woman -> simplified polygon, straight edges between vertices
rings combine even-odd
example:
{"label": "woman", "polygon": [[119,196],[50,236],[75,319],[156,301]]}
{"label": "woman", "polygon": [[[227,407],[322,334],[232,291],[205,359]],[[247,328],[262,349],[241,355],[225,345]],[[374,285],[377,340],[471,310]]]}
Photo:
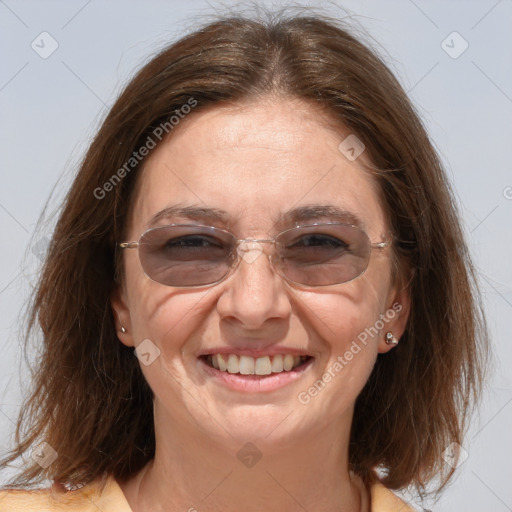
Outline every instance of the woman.
{"label": "woman", "polygon": [[[34,301],[31,325],[40,324],[44,335],[44,353],[32,392],[20,416],[17,445],[3,464],[29,453],[32,459],[10,489],[0,496],[0,510],[93,510],[112,511],[316,510],[373,511],[410,509],[389,490],[415,486],[421,491],[433,478],[441,488],[454,471],[442,458],[446,447],[460,445],[471,400],[479,393],[485,337],[471,265],[443,170],[425,131],[399,84],[378,57],[335,21],[319,17],[279,15],[267,22],[235,17],[213,22],[162,51],[137,74],[115,103],[87,153],[61,213]],[[27,492],[28,487],[49,478],[55,483],[50,490]]]}

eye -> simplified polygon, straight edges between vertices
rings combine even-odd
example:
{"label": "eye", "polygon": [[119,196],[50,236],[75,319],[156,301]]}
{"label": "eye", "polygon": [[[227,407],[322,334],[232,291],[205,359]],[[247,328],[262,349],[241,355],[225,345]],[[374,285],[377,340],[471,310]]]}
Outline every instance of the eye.
{"label": "eye", "polygon": [[202,235],[187,235],[185,236],[176,237],[168,239],[165,243],[164,248],[173,250],[176,249],[211,248],[224,248],[224,245],[222,241],[210,236]]}
{"label": "eye", "polygon": [[284,247],[280,256],[291,264],[305,266],[329,264],[333,264],[340,261],[346,256],[350,254],[350,244],[335,236],[323,233],[307,233],[295,238]]}
{"label": "eye", "polygon": [[315,234],[303,235],[301,238],[295,241],[288,248],[292,249],[297,248],[314,248],[337,249],[341,249],[348,248],[349,244],[342,240],[336,237],[330,235],[322,234]]}
{"label": "eye", "polygon": [[161,259],[172,265],[194,265],[198,272],[197,264],[217,264],[225,261],[229,252],[229,248],[218,238],[207,235],[194,234],[169,238],[159,247],[158,252]]}
{"label": "eye", "polygon": [[166,239],[163,244],[161,244],[157,250],[160,254],[168,260],[179,261],[197,261],[201,260],[206,261],[218,261],[226,259],[227,255],[231,250],[221,239],[207,235],[194,234],[170,238]]}

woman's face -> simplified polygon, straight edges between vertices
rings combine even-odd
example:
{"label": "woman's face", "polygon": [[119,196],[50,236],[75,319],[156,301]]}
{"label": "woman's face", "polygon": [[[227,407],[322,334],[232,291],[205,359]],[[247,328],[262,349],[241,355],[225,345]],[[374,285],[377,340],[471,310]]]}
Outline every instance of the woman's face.
{"label": "woman's face", "polygon": [[[322,288],[303,288],[288,283],[272,270],[269,260],[273,245],[263,243],[263,251],[241,260],[239,266],[227,279],[213,286],[187,289],[169,287],[153,281],[143,273],[136,250],[124,250],[124,285],[114,295],[112,304],[120,321],[118,336],[125,345],[142,347],[141,368],[155,395],[155,420],[157,428],[200,433],[223,442],[256,440],[261,443],[292,443],[327,429],[346,432],[350,427],[354,403],[370,374],[378,353],[391,349],[384,341],[386,331],[392,331],[397,338],[402,334],[406,315],[391,308],[395,302],[406,303],[406,297],[391,281],[391,249],[373,249],[366,273],[351,282]],[[270,100],[194,113],[175,128],[170,139],[156,148],[145,163],[130,214],[126,240],[136,240],[147,228],[175,223],[214,226],[232,231],[239,238],[268,239],[295,225],[293,213],[300,224],[341,221],[333,212],[345,212],[341,218],[352,224],[357,218],[374,244],[383,240],[389,232],[375,181],[359,165],[366,153],[351,162],[337,147],[351,132],[335,132],[312,106],[292,100]],[[276,364],[271,375],[244,375],[213,369],[207,356],[221,353],[229,361],[229,354],[252,357],[243,363],[264,368]],[[279,355],[308,356],[307,362],[295,370],[279,372]],[[169,215],[160,213],[173,208]],[[127,333],[119,331],[122,323]]]}

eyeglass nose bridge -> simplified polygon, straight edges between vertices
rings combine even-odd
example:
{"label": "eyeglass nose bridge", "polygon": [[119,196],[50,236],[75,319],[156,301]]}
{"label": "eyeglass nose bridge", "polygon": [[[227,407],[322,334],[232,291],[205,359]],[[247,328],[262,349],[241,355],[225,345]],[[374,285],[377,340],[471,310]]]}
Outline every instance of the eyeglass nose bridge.
{"label": "eyeglass nose bridge", "polygon": [[[251,264],[255,262],[263,252],[262,243],[270,243],[274,244],[276,240],[270,239],[261,239],[248,238],[237,240],[237,244],[236,251],[239,257],[247,263]],[[272,255],[269,254],[269,259],[272,264],[273,262]]]}

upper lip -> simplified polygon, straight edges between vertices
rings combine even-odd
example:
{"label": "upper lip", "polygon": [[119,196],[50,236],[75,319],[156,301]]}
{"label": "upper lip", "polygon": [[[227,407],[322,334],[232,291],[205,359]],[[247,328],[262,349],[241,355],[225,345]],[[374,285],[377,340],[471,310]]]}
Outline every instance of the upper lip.
{"label": "upper lip", "polygon": [[256,358],[260,357],[277,355],[281,354],[282,355],[290,354],[294,356],[308,356],[312,357],[311,354],[304,350],[291,347],[275,346],[261,349],[251,348],[239,348],[228,346],[224,346],[220,347],[216,347],[204,349],[198,353],[198,357],[217,354],[234,354],[240,356],[248,356]]}

